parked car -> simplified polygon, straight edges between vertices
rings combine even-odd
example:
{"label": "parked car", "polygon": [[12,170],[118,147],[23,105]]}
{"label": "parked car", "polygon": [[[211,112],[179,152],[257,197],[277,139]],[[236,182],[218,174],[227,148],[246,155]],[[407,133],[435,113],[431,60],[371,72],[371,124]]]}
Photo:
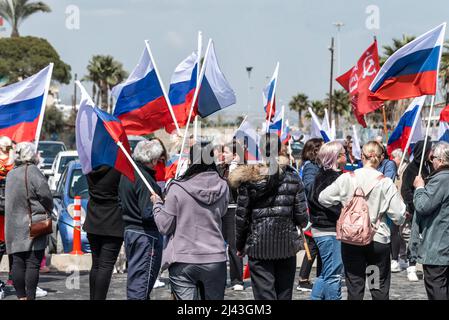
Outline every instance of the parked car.
{"label": "parked car", "polygon": [[132,154],[135,147],[138,143],[140,141],[145,140],[145,138],[140,136],[128,135],[128,142],[129,140],[131,154]]}
{"label": "parked car", "polygon": [[67,149],[64,143],[60,141],[39,141],[38,148],[37,148],[41,158],[42,158],[42,162],[40,168],[45,176],[48,178],[52,173],[52,166],[55,158],[60,151],[66,151]]}
{"label": "parked car", "polygon": [[[68,253],[72,251],[73,245],[73,229],[74,223],[73,219],[74,213],[74,200],[75,196],[81,196],[81,224],[83,224],[86,217],[88,197],[88,186],[86,177],[83,175],[80,162],[77,160],[68,163],[61,177],[54,195],[54,210],[53,215],[56,222],[56,229],[53,234],[50,243],[50,252],[55,253]],[[90,252],[90,246],[88,242],[86,233],[81,229],[82,252]]]}
{"label": "parked car", "polygon": [[57,154],[57,155],[53,163],[51,170],[52,172],[48,180],[48,182],[49,186],[52,191],[56,190],[59,181],[62,173],[63,173],[65,168],[70,161],[78,159],[78,155],[77,151],[62,151]]}

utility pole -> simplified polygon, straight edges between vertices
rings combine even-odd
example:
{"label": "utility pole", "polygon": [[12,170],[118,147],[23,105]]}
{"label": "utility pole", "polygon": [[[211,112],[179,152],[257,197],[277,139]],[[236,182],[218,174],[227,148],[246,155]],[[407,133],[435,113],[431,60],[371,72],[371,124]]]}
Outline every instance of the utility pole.
{"label": "utility pole", "polygon": [[329,119],[330,123],[332,123],[333,111],[333,76],[334,56],[334,37],[332,37],[331,40],[331,45],[329,48],[329,49],[331,53],[331,59],[330,76],[330,80],[329,99]]}
{"label": "utility pole", "polygon": [[72,107],[74,112],[76,112],[76,108],[77,94],[77,87],[76,83],[77,79],[77,73],[75,73],[74,78],[74,89],[73,102]]}

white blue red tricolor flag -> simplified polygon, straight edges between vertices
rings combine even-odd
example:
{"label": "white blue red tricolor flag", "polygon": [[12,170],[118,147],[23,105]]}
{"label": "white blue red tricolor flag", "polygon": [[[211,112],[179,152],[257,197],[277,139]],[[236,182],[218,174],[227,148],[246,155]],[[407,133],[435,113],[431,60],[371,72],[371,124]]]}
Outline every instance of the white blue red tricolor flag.
{"label": "white blue red tricolor flag", "polygon": [[440,114],[439,125],[439,141],[444,141],[449,142],[449,105],[442,110]]}
{"label": "white blue red tricolor flag", "polygon": [[437,84],[439,66],[443,47],[446,23],[444,23],[424,34],[397,50],[384,64],[369,87],[371,93],[369,97],[381,100],[396,100],[423,96],[424,95],[435,95]]}
{"label": "white blue red tricolor flag", "polygon": [[45,108],[47,95],[53,68],[53,64],[50,65],[33,75],[19,82],[0,88],[0,136],[7,136],[16,142],[31,141],[38,141],[42,124]]}
{"label": "white blue red tricolor flag", "polygon": [[261,159],[261,153],[259,148],[260,138],[255,130],[248,121],[244,120],[241,125],[237,130],[233,136],[238,140],[243,141],[245,152],[245,159],[248,163],[252,163],[257,162]]}
{"label": "white blue red tricolor flag", "polygon": [[273,120],[273,121],[269,126],[269,131],[272,132],[276,133],[280,138],[282,134],[283,120],[283,116],[282,112],[278,112]]}
{"label": "white blue red tricolor flag", "polygon": [[[186,125],[195,90],[197,85],[198,56],[194,51],[176,67],[172,76],[168,95],[176,118],[180,128]],[[173,126],[169,126],[168,131],[175,129]],[[193,119],[195,115],[194,113],[192,119]]]}
{"label": "white blue red tricolor flag", "polygon": [[169,106],[164,94],[161,81],[157,72],[148,43],[147,42],[139,61],[139,62],[126,81],[116,86],[112,90],[112,94],[116,100],[115,108],[112,114],[120,120],[128,135],[143,135],[148,134],[165,127],[169,130],[174,122],[173,118],[170,112]]}
{"label": "white blue red tricolor flag", "polygon": [[275,115],[276,113],[276,103],[275,94],[277,83],[278,74],[279,68],[279,63],[277,63],[274,73],[268,84],[263,91],[263,99],[264,109],[266,113],[266,119],[267,121],[271,121]]}
{"label": "white blue red tricolor flag", "polygon": [[311,129],[310,138],[322,138],[324,141],[326,143],[330,141],[329,133],[324,130],[323,129],[318,117],[309,106],[308,110],[311,115]]}
{"label": "white blue red tricolor flag", "polygon": [[395,129],[391,135],[388,140],[387,147],[388,154],[389,154],[396,149],[400,148],[404,151],[408,143],[409,147],[407,151],[410,154],[412,150],[415,143],[423,139],[422,127],[421,112],[426,96],[415,98],[409,106],[405,111],[403,115],[400,119]]}
{"label": "white blue red tricolor flag", "polygon": [[235,93],[226,79],[219,66],[215,52],[213,42],[214,41],[210,40],[206,52],[202,68],[202,74],[200,77],[200,87],[198,95],[198,101],[197,114],[204,118],[216,112],[236,103],[236,98]]}
{"label": "white blue red tricolor flag", "polygon": [[76,145],[80,160],[83,174],[87,174],[99,166],[106,165],[114,168],[134,182],[134,169],[124,153],[116,143],[120,141],[129,154],[130,152],[129,143],[125,132],[120,120],[96,107],[82,85],[78,82],[81,92],[81,99],[76,121]]}

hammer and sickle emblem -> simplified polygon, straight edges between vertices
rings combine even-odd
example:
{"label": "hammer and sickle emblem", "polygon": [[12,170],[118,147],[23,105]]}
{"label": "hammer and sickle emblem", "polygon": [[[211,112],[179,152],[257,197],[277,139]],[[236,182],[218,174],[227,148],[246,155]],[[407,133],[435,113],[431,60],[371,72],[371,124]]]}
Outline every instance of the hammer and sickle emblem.
{"label": "hammer and sickle emblem", "polygon": [[363,78],[364,80],[367,76],[371,76],[376,73],[376,70],[374,61],[371,55],[369,55],[364,59],[363,64]]}

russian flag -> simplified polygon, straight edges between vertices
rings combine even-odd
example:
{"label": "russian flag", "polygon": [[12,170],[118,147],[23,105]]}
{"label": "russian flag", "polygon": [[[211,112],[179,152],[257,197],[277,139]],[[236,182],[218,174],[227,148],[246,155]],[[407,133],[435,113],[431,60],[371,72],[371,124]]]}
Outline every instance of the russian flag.
{"label": "russian flag", "polygon": [[140,58],[139,62],[126,81],[116,86],[112,90],[112,94],[116,100],[115,108],[113,114],[116,117],[120,119],[125,130],[128,135],[143,135],[148,134],[174,123],[162,86],[150,49],[149,45],[146,41],[146,46]]}
{"label": "russian flag", "polygon": [[276,132],[276,134],[281,138],[283,122],[282,112],[278,112],[276,116],[273,120],[273,124],[272,122],[269,126],[269,131],[272,132]]}
{"label": "russian flag", "polygon": [[198,114],[203,118],[204,118],[218,111],[236,103],[236,97],[234,92],[229,83],[220,69],[217,60],[214,48],[213,41],[209,39],[209,42],[204,59],[202,70],[199,93],[198,94]]}
{"label": "russian flag", "polygon": [[[191,105],[197,85],[198,55],[194,52],[184,60],[176,67],[171,79],[169,91],[168,95],[176,118],[178,122],[179,127],[182,127],[186,125]],[[169,132],[173,131],[175,128],[173,124],[166,126],[166,130]]]}
{"label": "russian flag", "polygon": [[286,120],[284,131],[282,132],[281,139],[282,144],[287,144],[291,137],[290,131],[289,122],[290,121]]}
{"label": "russian flag", "polygon": [[19,82],[0,88],[0,136],[7,136],[17,143],[25,141],[38,141],[44,113],[47,94],[51,78],[53,68],[53,64],[51,64],[32,76],[25,79]]}
{"label": "russian flag", "polygon": [[442,110],[440,114],[439,125],[439,141],[444,141],[449,142],[449,105]]}
{"label": "russian flag", "polygon": [[117,143],[121,142],[129,154],[130,150],[129,143],[124,129],[119,119],[107,113],[96,107],[84,88],[78,81],[77,83],[81,91],[81,99],[76,121],[76,145],[80,160],[83,174],[88,174],[94,169],[102,165],[106,165],[114,168],[134,182],[134,169],[124,153],[119,147]]}
{"label": "russian flag", "polygon": [[308,110],[311,115],[312,119],[311,126],[311,131],[310,138],[321,138],[323,139],[325,143],[331,141],[329,137],[329,133],[324,130],[323,129],[321,124],[320,124],[318,116],[317,116],[309,106]]}
{"label": "russian flag", "polygon": [[403,115],[400,119],[398,124],[389,138],[387,145],[387,150],[389,154],[396,149],[400,148],[404,151],[408,143],[409,147],[407,151],[410,154],[413,148],[413,145],[418,141],[423,139],[422,128],[421,111],[426,98],[426,95],[421,97],[415,98],[406,110]]}
{"label": "russian flag", "polygon": [[165,181],[168,181],[176,177],[176,173],[179,160],[180,156],[179,154],[175,154],[166,162],[165,179]]}
{"label": "russian flag", "polygon": [[272,77],[270,81],[263,91],[263,99],[264,109],[266,113],[266,119],[267,121],[271,121],[274,116],[275,116],[276,112],[275,92],[277,83],[277,80],[279,68],[279,62],[278,62]]}
{"label": "russian flag", "polygon": [[444,23],[422,35],[398,50],[386,61],[369,87],[370,91],[370,98],[375,98],[381,100],[396,100],[417,97],[425,95],[435,95],[437,83],[439,67],[443,46],[446,23]]}
{"label": "russian flag", "polygon": [[254,163],[260,161],[260,157],[261,153],[259,147],[260,138],[255,130],[248,121],[244,120],[241,125],[235,132],[234,137],[238,140],[243,141],[245,148],[245,159],[250,163]]}

